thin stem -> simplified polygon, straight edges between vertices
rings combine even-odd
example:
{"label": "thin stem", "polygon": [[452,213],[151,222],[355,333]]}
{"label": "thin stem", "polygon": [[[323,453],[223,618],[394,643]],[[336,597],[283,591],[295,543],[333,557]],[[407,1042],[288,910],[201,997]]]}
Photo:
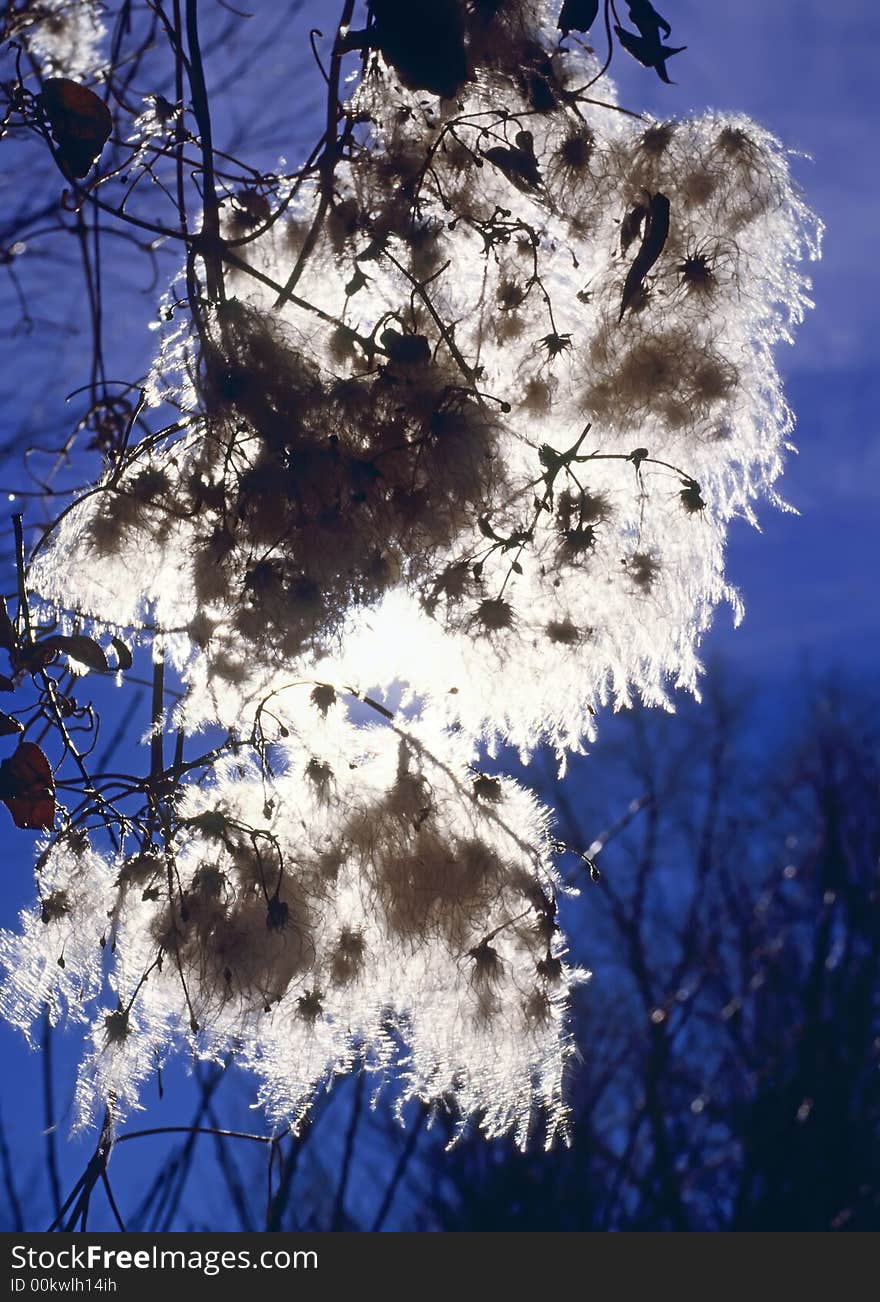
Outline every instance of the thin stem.
{"label": "thin stem", "polygon": [[185,15],[189,61],[189,77],[192,94],[192,106],[199,133],[202,160],[204,216],[198,249],[205,263],[208,294],[212,301],[221,302],[225,296],[221,257],[220,210],[216,189],[211,118],[198,29],[198,0],[186,0]]}
{"label": "thin stem", "polygon": [[13,1220],[13,1228],[17,1231],[21,1231],[25,1228],[21,1204],[15,1180],[13,1163],[5,1135],[5,1129],[0,1119],[0,1168],[2,1168],[4,1186]]}
{"label": "thin stem", "polygon": [[61,1212],[62,1198],[57,1153],[53,1079],[52,1028],[47,1005],[44,1014],[44,1023],[41,1047],[44,1107],[44,1131],[46,1140],[47,1166],[54,1211],[57,1217]]}
{"label": "thin stem", "polygon": [[151,757],[150,777],[153,782],[160,778],[164,770],[164,650],[154,645],[154,662],[152,688],[150,749]]}
{"label": "thin stem", "polygon": [[180,1133],[190,1135],[199,1134],[246,1140],[262,1144],[272,1143],[272,1137],[211,1127],[178,1125],[148,1128],[140,1130],[127,1132],[118,1136],[115,1142],[119,1144],[130,1140],[152,1136]]}
{"label": "thin stem", "polygon": [[29,644],[32,639],[32,635],[25,579],[25,557],[23,533],[23,516],[18,513],[13,516],[13,525],[15,541],[19,621],[23,626],[26,639]]}
{"label": "thin stem", "polygon": [[340,112],[339,93],[342,60],[345,52],[341,45],[341,34],[350,24],[354,9],[354,0],[345,0],[343,12],[338,25],[327,82],[328,87],[324,147],[319,166],[320,184],[320,197],[317,211],[305,241],[290,275],[275,304],[276,310],[280,310],[290,299],[316,243],[332,199],[334,173],[341,151],[341,144],[337,129]]}
{"label": "thin stem", "polygon": [[357,1131],[362,1113],[364,1086],[364,1074],[358,1074],[354,1087],[354,1097],[350,1121],[347,1129],[343,1156],[331,1223],[332,1230],[337,1231],[341,1229],[343,1224],[345,1200],[351,1169]]}
{"label": "thin stem", "polygon": [[372,1233],[380,1232],[390,1211],[395,1197],[406,1171],[412,1159],[429,1111],[426,1105],[422,1104],[418,1115],[414,1121],[405,1145],[400,1154],[373,1222],[369,1228]]}

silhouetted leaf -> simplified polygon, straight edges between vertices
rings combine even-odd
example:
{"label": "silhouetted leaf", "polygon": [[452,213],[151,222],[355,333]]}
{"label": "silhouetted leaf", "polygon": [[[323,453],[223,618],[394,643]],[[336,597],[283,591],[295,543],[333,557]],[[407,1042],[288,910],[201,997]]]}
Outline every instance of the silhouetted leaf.
{"label": "silhouetted leaf", "polygon": [[506,177],[521,191],[533,190],[541,186],[542,178],[534,151],[534,143],[532,133],[520,130],[515,137],[515,146],[497,146],[483,152],[484,157],[503,172]]}
{"label": "silhouetted leaf", "polygon": [[334,688],[328,684],[317,684],[312,690],[310,697],[312,704],[321,712],[322,716],[326,717],[329,710],[337,702],[337,694]]}
{"label": "silhouetted leaf", "polygon": [[16,717],[0,712],[0,736],[7,736],[14,735],[22,731],[22,725]]}
{"label": "silhouetted leaf", "polygon": [[94,92],[74,81],[64,78],[53,78],[44,82],[38,100],[48,120],[57,148],[59,160],[63,170],[73,177],[80,178],[85,176],[99,156],[112,131],[112,117],[105,103]]}
{"label": "silhouetted leaf", "polygon": [[346,283],[345,288],[346,295],[350,297],[355,295],[369,283],[368,279],[360,267],[356,267],[353,275],[350,280]]}
{"label": "silhouetted leaf", "polygon": [[628,308],[642,291],[645,277],[660,256],[665,245],[669,230],[670,206],[668,198],[660,192],[649,197],[647,216],[641,244],[625,281],[619,318],[620,321]]}
{"label": "silhouetted leaf", "polygon": [[584,33],[588,32],[598,15],[599,7],[599,0],[564,0],[558,22],[558,28],[566,37],[572,29]]}
{"label": "silhouetted leaf", "polygon": [[34,651],[64,652],[72,659],[96,671],[107,672],[109,668],[105,653],[96,641],[83,635],[66,636],[62,635],[53,635],[36,642]]}
{"label": "silhouetted leaf", "polygon": [[629,16],[644,39],[659,44],[661,31],[667,39],[671,33],[671,25],[654,8],[649,0],[629,0],[628,6]]}
{"label": "silhouetted leaf", "polygon": [[55,813],[54,782],[51,767],[46,756],[39,746],[31,742],[22,742],[12,756],[0,762],[0,798],[9,810],[17,827],[25,829],[49,829],[53,826]]}
{"label": "silhouetted leaf", "polygon": [[667,59],[688,47],[670,47],[662,45],[659,41],[638,36],[615,24],[615,31],[622,46],[645,67],[654,68],[661,80],[668,84],[672,84],[668,75],[665,64]]}
{"label": "silhouetted leaf", "polygon": [[54,639],[45,639],[35,643],[25,643],[17,649],[13,659],[13,664],[16,671],[23,670],[30,674],[35,675],[47,667],[54,659],[58,653],[58,647],[51,644]]}
{"label": "silhouetted leaf", "polygon": [[128,646],[115,636],[112,636],[111,642],[117,656],[118,666],[120,670],[126,671],[132,668],[133,662],[133,658],[132,653]]}
{"label": "silhouetted leaf", "polygon": [[261,225],[269,221],[271,214],[271,206],[267,197],[251,187],[245,187],[235,195],[236,213],[239,223],[247,228]]}
{"label": "silhouetted leaf", "polygon": [[417,5],[411,0],[371,0],[370,8],[374,17],[374,25],[365,31],[349,32],[343,39],[342,46],[345,50],[371,48],[378,49],[395,70],[404,84],[412,89],[422,89],[445,98],[455,97],[468,77],[463,14],[458,0],[434,0],[430,5]]}

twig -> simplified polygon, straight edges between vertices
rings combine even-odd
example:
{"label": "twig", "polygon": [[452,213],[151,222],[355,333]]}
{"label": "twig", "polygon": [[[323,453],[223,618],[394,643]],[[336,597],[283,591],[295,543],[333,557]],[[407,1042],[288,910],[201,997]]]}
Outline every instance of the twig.
{"label": "twig", "polygon": [[351,1168],[357,1131],[361,1117],[364,1089],[364,1074],[359,1072],[355,1081],[353,1105],[349,1124],[347,1129],[340,1173],[331,1221],[331,1229],[338,1232],[343,1226],[345,1199]]}
{"label": "twig", "polygon": [[413,1123],[405,1145],[398,1157],[395,1167],[373,1222],[370,1227],[370,1232],[380,1232],[390,1211],[398,1189],[415,1152],[417,1144],[429,1112],[428,1107],[422,1103],[419,1113]]}
{"label": "twig", "polygon": [[60,1214],[62,1203],[61,1188],[58,1167],[53,1082],[52,1028],[47,1005],[44,1014],[44,1023],[41,1047],[44,1106],[44,1121],[47,1155],[47,1166],[55,1216]]}
{"label": "twig", "polygon": [[13,1228],[17,1231],[24,1230],[24,1222],[21,1204],[14,1177],[14,1169],[9,1148],[6,1140],[2,1117],[0,1117],[0,1165],[2,1169],[4,1186],[13,1220]]}

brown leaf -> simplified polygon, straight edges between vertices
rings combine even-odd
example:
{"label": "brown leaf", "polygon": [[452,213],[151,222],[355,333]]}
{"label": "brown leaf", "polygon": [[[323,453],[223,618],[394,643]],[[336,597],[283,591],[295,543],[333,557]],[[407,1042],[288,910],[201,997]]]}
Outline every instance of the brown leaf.
{"label": "brown leaf", "polygon": [[64,171],[77,178],[85,177],[101,152],[112,131],[112,117],[104,101],[90,89],[66,78],[52,78],[44,82],[38,100],[46,116],[56,143],[59,161]]}
{"label": "brown leaf", "polygon": [[31,742],[22,742],[11,756],[0,763],[0,799],[7,806],[17,827],[25,829],[49,829],[53,826],[55,813],[54,781],[49,761],[39,746]]}
{"label": "brown leaf", "polygon": [[526,192],[540,187],[542,180],[540,169],[534,151],[534,140],[531,132],[521,131],[516,134],[514,146],[497,146],[484,151],[483,156],[501,171],[520,190]]}
{"label": "brown leaf", "polygon": [[64,652],[72,659],[96,671],[107,672],[109,667],[104,651],[94,639],[81,635],[66,636],[62,635],[52,635],[35,643],[34,651]]}
{"label": "brown leaf", "polygon": [[598,16],[599,0],[564,0],[558,22],[558,28],[566,37],[572,29],[585,33],[588,32]]}

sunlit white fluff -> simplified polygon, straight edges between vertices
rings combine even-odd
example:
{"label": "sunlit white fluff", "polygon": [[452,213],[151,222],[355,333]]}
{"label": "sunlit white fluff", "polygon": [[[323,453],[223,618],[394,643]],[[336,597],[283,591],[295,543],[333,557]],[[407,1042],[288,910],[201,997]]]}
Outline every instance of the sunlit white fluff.
{"label": "sunlit white fluff", "polygon": [[[393,1067],[405,1097],[453,1098],[492,1135],[512,1128],[523,1143],[539,1106],[552,1133],[562,1125],[565,999],[574,977],[560,962],[541,812],[511,783],[478,797],[464,771],[481,741],[578,749],[603,704],[668,704],[672,688],[697,689],[701,643],[720,602],[741,609],[723,568],[728,526],[775,496],[792,423],[773,358],[809,306],[803,262],[818,253],[818,227],[793,184],[780,143],[746,119],[710,114],[688,122],[640,122],[616,112],[606,83],[594,102],[533,112],[507,58],[536,7],[513,6],[460,105],[403,90],[379,63],[357,93],[357,145],[336,169],[337,200],[283,309],[275,301],[309,233],[320,197],[304,185],[286,221],[241,250],[263,281],[231,271],[229,303],[205,309],[199,334],[181,311],[163,336],[148,388],[153,405],[170,398],[184,414],[173,434],[138,447],[51,531],[28,578],[52,609],[90,615],[99,625],[156,630],[189,689],[174,721],[189,728],[219,721],[252,745],[207,788],[188,790],[168,856],[152,881],[121,884],[112,907],[117,944],[109,998],[95,1018],[79,1096],[83,1117],[111,1097],[120,1113],[136,1105],[143,1080],[182,1036],[201,1054],[221,1057],[233,1044],[261,1078],[261,1097],[274,1120],[298,1122],[317,1086],[363,1062],[379,1078]],[[641,291],[622,301],[640,230],[625,248],[621,227],[656,193],[670,200],[670,234]],[[415,719],[409,741],[392,728],[353,728],[335,696],[393,687]],[[562,87],[584,85],[597,68],[584,54],[553,52]],[[224,204],[228,232],[241,234],[260,202],[237,195]],[[458,871],[473,856],[485,891]],[[277,760],[279,777],[253,759]]]}
{"label": "sunlit white fluff", "polygon": [[37,62],[44,77],[64,77],[76,80],[91,79],[102,64],[101,48],[106,32],[100,5],[96,0],[30,0],[13,15],[12,32],[22,40]]}
{"label": "sunlit white fluff", "polygon": [[[242,724],[246,703],[303,674],[370,686],[405,681],[418,699],[475,734],[502,735],[528,750],[543,735],[564,750],[589,734],[593,709],[607,701],[666,701],[670,687],[696,688],[700,643],[720,600],[739,606],[724,577],[724,542],[731,517],[753,518],[757,500],[774,497],[791,425],[771,350],[790,335],[808,303],[801,260],[816,253],[816,226],[795,190],[779,142],[745,119],[709,115],[687,123],[645,124],[587,104],[585,125],[561,112],[527,119],[547,188],[523,194],[484,154],[516,136],[520,124],[498,122],[499,87],[490,80],[470,93],[464,125],[442,137],[450,115],[420,108],[375,132],[374,151],[339,169],[339,186],[353,212],[371,213],[367,230],[333,219],[308,263],[296,293],[362,338],[386,326],[423,333],[452,378],[458,365],[409,276],[430,275],[428,298],[439,319],[455,323],[455,349],[473,367],[496,445],[494,482],[485,485],[483,500],[403,570],[397,557],[366,604],[340,593],[335,620],[292,657],[277,636],[256,647],[238,636],[236,600],[261,611],[241,573],[215,600],[199,592],[194,567],[206,513],[191,519],[164,508],[164,492],[173,504],[201,445],[198,421],[184,443],[137,453],[131,476],[164,475],[166,488],[147,501],[97,495],[67,516],[33,582],[45,595],[122,626],[151,617],[178,634],[178,654],[195,689],[185,711],[191,725],[207,717]],[[274,313],[274,294],[243,274],[231,282],[248,310],[271,321],[279,346],[309,358],[328,388],[349,374],[372,373],[353,337],[301,307]],[[658,190],[670,198],[672,221],[667,247],[650,277],[647,303],[620,316],[621,288],[637,244],[621,255],[621,222],[634,205]],[[557,502],[579,486],[606,501],[589,545],[573,556],[561,549]],[[245,249],[252,265],[282,282],[313,212],[305,197],[293,222]],[[156,396],[175,386],[183,403],[198,406],[192,345],[179,329],[156,364]],[[563,453],[590,423],[579,453],[596,459],[565,468],[547,493],[541,444]],[[418,223],[400,180],[442,138],[418,194]],[[477,525],[480,514],[502,539],[529,525],[534,534],[525,548],[489,548]],[[377,72],[359,96],[379,122],[388,87]],[[510,603],[508,627],[486,627],[478,612],[484,599]],[[682,510],[682,473],[698,484],[704,511]],[[493,212],[510,237],[485,247]],[[623,459],[638,447],[651,454],[639,467]],[[651,557],[650,567],[634,580],[633,557]],[[444,577],[457,569],[465,578],[453,595]],[[709,268],[704,282],[688,280],[689,265]],[[344,289],[359,272],[367,282],[353,294]],[[589,136],[579,153],[569,139],[580,132]],[[371,252],[376,229],[393,232]],[[548,509],[535,514],[534,499],[546,496]],[[96,544],[92,516],[103,526]]]}
{"label": "sunlit white fluff", "polygon": [[34,904],[21,912],[19,933],[0,931],[0,1011],[5,1019],[28,1034],[46,1009],[53,1024],[64,1016],[74,1021],[88,1020],[91,1005],[103,985],[103,965],[112,929],[107,917],[114,897],[112,865],[90,846],[84,833],[64,834],[39,854],[36,874],[37,898]]}
{"label": "sunlit white fluff", "polygon": [[[4,1011],[20,1025],[29,1025],[47,998],[94,1018],[77,1094],[81,1121],[89,1121],[110,1102],[118,1119],[137,1106],[144,1081],[183,1039],[198,1056],[219,1058],[232,1051],[261,1078],[260,1098],[277,1124],[299,1123],[317,1087],[360,1064],[381,1081],[393,1073],[398,1104],[413,1096],[435,1105],[454,1103],[461,1122],[474,1117],[490,1136],[513,1130],[522,1145],[539,1126],[548,1143],[565,1124],[562,1072],[569,1052],[565,1007],[571,984],[583,975],[565,966],[556,923],[557,880],[547,855],[546,814],[523,789],[508,780],[482,779],[468,768],[467,744],[418,729],[405,734],[387,726],[354,728],[335,703],[308,741],[291,736],[274,756],[284,770],[270,780],[251,763],[228,762],[209,786],[186,788],[169,852],[137,851],[107,864],[90,855],[88,873],[67,863],[63,875],[70,911],[49,925],[29,918],[22,938],[4,937]],[[108,930],[109,985],[101,1003],[103,953],[92,933],[99,918]],[[56,950],[67,944],[68,966],[58,968]]]}

